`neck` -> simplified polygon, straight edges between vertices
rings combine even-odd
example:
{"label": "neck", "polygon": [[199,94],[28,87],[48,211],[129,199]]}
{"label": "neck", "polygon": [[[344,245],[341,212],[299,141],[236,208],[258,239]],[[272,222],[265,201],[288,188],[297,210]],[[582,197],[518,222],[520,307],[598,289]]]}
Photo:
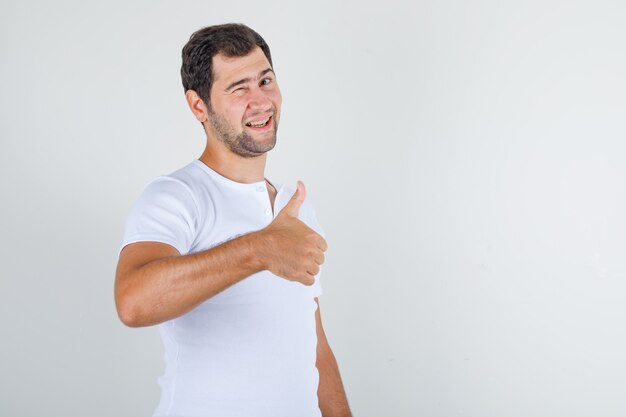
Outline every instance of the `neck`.
{"label": "neck", "polygon": [[267,158],[267,154],[263,154],[256,157],[246,158],[240,156],[233,153],[222,146],[210,146],[209,143],[215,143],[215,140],[209,140],[203,153],[199,159],[212,169],[228,179],[241,183],[252,183],[264,180],[264,172]]}

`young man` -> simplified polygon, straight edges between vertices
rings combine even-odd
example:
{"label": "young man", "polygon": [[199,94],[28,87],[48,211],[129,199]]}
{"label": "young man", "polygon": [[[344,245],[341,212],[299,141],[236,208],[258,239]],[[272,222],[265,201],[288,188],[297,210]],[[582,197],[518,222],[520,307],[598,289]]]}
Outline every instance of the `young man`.
{"label": "young man", "polygon": [[132,327],[159,324],[165,350],[166,371],[159,381],[163,394],[154,416],[326,417],[351,415],[333,353],[324,334],[317,297],[321,294],[319,273],[327,246],[302,182],[298,182],[296,192],[264,178],[266,154],[275,145],[281,107],[281,95],[272,66],[269,47],[257,33],[242,24],[211,26],[195,32],[183,49],[182,78],[189,107],[206,132],[207,145],[201,157],[170,174],[158,177],[147,185],[128,216],[116,274],[115,299],[120,320]]}

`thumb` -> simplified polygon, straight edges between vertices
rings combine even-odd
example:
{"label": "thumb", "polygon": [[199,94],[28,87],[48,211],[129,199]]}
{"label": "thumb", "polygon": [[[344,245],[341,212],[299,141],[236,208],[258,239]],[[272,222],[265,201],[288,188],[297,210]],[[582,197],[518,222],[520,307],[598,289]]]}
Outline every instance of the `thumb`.
{"label": "thumb", "polygon": [[298,217],[299,211],[301,206],[305,199],[306,195],[306,190],[303,182],[298,180],[297,184],[297,188],[293,196],[281,211],[283,211],[287,214],[293,217]]}

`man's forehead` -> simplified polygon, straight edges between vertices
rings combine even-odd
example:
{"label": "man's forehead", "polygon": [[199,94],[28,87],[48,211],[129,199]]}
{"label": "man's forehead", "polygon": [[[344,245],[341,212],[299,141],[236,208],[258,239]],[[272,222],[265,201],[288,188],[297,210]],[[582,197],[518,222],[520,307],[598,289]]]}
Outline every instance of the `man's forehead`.
{"label": "man's forehead", "polygon": [[257,47],[247,55],[240,57],[229,57],[220,53],[214,56],[212,61],[214,83],[228,83],[240,78],[250,77],[254,77],[261,71],[267,68],[272,68],[260,47]]}

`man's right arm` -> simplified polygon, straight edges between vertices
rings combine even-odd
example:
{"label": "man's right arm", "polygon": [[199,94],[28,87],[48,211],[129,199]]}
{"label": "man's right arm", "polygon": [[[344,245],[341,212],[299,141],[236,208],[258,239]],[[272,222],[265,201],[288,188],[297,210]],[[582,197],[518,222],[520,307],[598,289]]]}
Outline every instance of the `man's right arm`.
{"label": "man's right arm", "polygon": [[328,248],[324,238],[308,227],[297,218],[299,209],[306,196],[303,183],[292,198],[270,225],[261,230],[243,235],[207,250],[183,256],[172,246],[159,242],[136,242],[125,246],[121,252],[116,272],[115,289],[115,298],[118,314],[123,323],[131,327],[149,326],[175,318],[189,311],[207,299],[256,272],[268,270],[281,277],[311,286],[320,266],[324,261],[324,251]]}
{"label": "man's right arm", "polygon": [[246,277],[264,269],[255,249],[262,244],[262,237],[256,232],[229,241],[205,251],[183,256],[172,246],[159,242],[138,242],[127,245],[121,252],[116,273],[115,298],[119,316],[123,323],[131,327],[149,326],[177,317],[192,309],[205,300]]}

